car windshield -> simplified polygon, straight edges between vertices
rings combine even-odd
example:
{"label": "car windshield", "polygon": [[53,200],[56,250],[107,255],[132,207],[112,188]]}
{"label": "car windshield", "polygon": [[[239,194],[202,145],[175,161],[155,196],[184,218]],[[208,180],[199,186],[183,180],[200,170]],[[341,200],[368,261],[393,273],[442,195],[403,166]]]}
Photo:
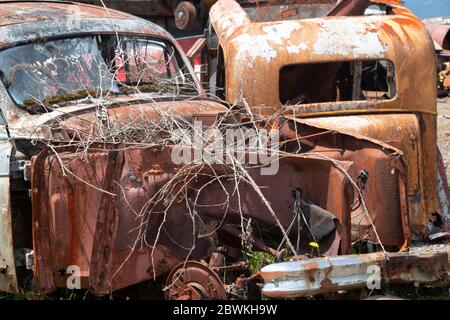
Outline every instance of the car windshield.
{"label": "car windshield", "polygon": [[103,35],[61,39],[23,45],[6,49],[0,52],[0,75],[4,85],[15,102],[20,106],[31,108],[42,106],[59,105],[63,102],[90,97],[106,97],[112,94],[124,94],[144,92],[153,92],[160,95],[198,95],[197,88],[189,72],[183,62],[178,52],[170,43],[160,40],[127,36],[107,36]]}

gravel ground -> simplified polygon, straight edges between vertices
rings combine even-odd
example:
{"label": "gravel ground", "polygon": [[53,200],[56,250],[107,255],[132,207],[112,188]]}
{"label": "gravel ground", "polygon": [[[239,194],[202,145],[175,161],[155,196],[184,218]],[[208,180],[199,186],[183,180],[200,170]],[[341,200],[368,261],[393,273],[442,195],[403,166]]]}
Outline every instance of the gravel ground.
{"label": "gravel ground", "polygon": [[414,254],[427,254],[443,252],[450,252],[450,243],[441,244],[443,243],[439,244],[427,245],[422,246],[412,247],[409,249],[409,253]]}
{"label": "gravel ground", "polygon": [[443,99],[438,99],[438,141],[439,147],[443,156],[445,165],[446,167],[447,177],[450,182],[450,98]]}

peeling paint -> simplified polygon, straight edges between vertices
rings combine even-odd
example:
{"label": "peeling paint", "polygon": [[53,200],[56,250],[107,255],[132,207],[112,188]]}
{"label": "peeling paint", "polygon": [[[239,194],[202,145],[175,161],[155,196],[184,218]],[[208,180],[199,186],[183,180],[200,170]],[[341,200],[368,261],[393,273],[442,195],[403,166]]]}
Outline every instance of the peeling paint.
{"label": "peeling paint", "polygon": [[268,40],[265,35],[257,36],[251,36],[247,34],[242,34],[235,38],[233,42],[238,48],[236,55],[237,60],[243,60],[248,56],[253,62],[259,57],[269,62],[277,57],[277,52],[274,47],[270,45]]}
{"label": "peeling paint", "polygon": [[[210,9],[210,14],[213,20],[212,21],[216,26],[220,26],[220,30],[216,29],[219,35],[223,37],[228,37],[232,36],[235,31],[244,25],[250,23],[250,21],[247,15],[241,7],[236,3],[228,3],[226,7],[220,3],[215,3],[217,4]],[[230,15],[226,15],[214,14],[216,12],[220,12],[223,10],[229,11]]]}
{"label": "peeling paint", "polygon": [[[416,114],[425,127],[434,129],[425,132],[419,143],[419,134],[415,134],[413,138],[407,128],[416,128],[411,124],[401,126],[401,132],[397,132],[398,124],[389,121],[384,124],[386,130],[376,130],[376,138],[388,144],[397,141],[395,146],[407,153],[408,171],[408,194],[413,195],[420,191],[422,198],[416,203],[409,199],[410,229],[416,240],[426,238],[426,223],[431,214],[440,210],[437,191],[437,180],[433,171],[436,165],[436,152],[435,129],[432,125],[436,114],[436,87],[434,81],[436,71],[432,62],[435,58],[433,44],[424,25],[414,15],[399,4],[402,10],[396,10],[394,14],[370,16],[331,16],[280,22],[252,22],[241,28],[229,38],[225,36],[221,38],[221,45],[227,56],[225,67],[226,91],[226,101],[245,101],[256,114],[271,115],[282,110],[287,114],[293,114],[298,117],[320,119],[316,123],[325,123],[325,119],[333,116],[347,122],[349,115],[362,118],[366,115],[388,115],[394,120],[393,114]],[[279,75],[285,67],[304,64],[338,64],[345,61],[374,60],[388,60],[393,64],[395,72],[396,95],[389,99],[382,100],[367,95],[366,100],[347,101],[328,99],[318,99],[287,107],[280,99],[280,88],[285,85],[289,78],[282,79]],[[230,14],[227,8],[236,1],[230,0],[218,0],[214,6],[222,8],[211,14],[211,22],[219,35],[222,27],[214,22]],[[366,134],[363,130],[367,125],[363,121],[351,131]],[[424,175],[421,168],[429,168],[429,176]],[[333,82],[333,73],[325,81]],[[280,24],[287,24],[284,28]],[[429,64],[429,68],[422,67]]]}
{"label": "peeling paint", "polygon": [[269,39],[275,43],[279,44],[283,44],[283,39],[287,39],[291,37],[291,33],[296,30],[300,30],[301,26],[298,22],[294,21],[286,21],[282,23],[276,23],[264,26],[262,27],[263,31],[267,34],[268,38]]}
{"label": "peeling paint", "polygon": [[387,48],[382,42],[379,37],[378,31],[380,28],[379,20],[368,24],[362,24],[359,20],[348,18],[347,19],[331,20],[324,20],[319,23],[319,30],[317,35],[317,39],[313,47],[314,53],[318,55],[333,55],[337,54],[343,56],[352,56],[356,57],[363,56],[369,56],[375,58],[381,58],[385,56]]}
{"label": "peeling paint", "polygon": [[307,50],[308,48],[307,44],[303,42],[299,44],[301,45],[295,46],[296,45],[291,45],[286,48],[288,52],[288,53],[293,54],[299,53],[302,50]]}

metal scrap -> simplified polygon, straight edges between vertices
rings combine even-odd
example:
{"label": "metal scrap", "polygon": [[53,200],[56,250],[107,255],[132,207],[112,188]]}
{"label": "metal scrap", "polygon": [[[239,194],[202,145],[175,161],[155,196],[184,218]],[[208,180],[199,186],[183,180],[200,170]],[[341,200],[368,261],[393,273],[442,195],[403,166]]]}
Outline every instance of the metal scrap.
{"label": "metal scrap", "polygon": [[413,255],[406,253],[390,253],[386,255],[381,253],[373,253],[358,255],[336,256],[309,259],[293,262],[287,262],[266,266],[260,271],[265,282],[262,294],[272,298],[294,298],[359,288],[380,289],[382,284],[406,283],[427,284],[446,284],[449,268],[447,252],[425,255]]}

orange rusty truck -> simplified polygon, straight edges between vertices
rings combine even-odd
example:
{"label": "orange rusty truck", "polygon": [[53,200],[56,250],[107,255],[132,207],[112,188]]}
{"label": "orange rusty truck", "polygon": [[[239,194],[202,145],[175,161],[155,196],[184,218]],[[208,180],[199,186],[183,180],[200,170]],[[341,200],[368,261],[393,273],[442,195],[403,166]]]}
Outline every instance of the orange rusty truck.
{"label": "orange rusty truck", "polygon": [[[285,119],[280,127],[286,138],[302,142],[302,154],[316,154],[339,161],[350,161],[353,165],[351,176],[355,182],[369,177],[360,195],[368,206],[357,204],[339,217],[353,244],[361,240],[361,233],[367,233],[370,240],[385,245],[377,250],[406,252],[440,237],[446,238],[450,228],[448,190],[442,158],[437,147],[436,116],[436,76],[434,46],[425,26],[411,11],[395,0],[345,0],[335,3],[324,1],[295,1],[291,3],[272,1],[258,2],[252,6],[245,6],[234,0],[219,0],[211,7],[209,24],[204,41],[198,42],[191,54],[201,53],[205,65],[202,81],[210,93],[234,104],[245,104],[256,114],[264,116],[276,114]],[[358,286],[366,280],[365,267],[374,256],[364,257],[349,256],[347,262],[339,258],[335,261],[341,268],[333,268],[334,258],[308,260],[265,267],[261,272],[265,282],[263,294],[273,297],[295,297]],[[381,149],[395,148],[394,158],[402,163],[400,168],[392,163],[385,168],[372,156],[362,156],[362,146],[346,144],[341,135],[361,141],[366,140],[379,145]],[[316,185],[309,198],[320,204],[318,197],[336,197],[332,190],[325,188],[323,194],[317,192]],[[341,253],[351,254],[350,246],[343,247]],[[353,266],[353,273],[345,274],[345,267]],[[308,281],[308,274],[314,274],[312,282]],[[397,173],[397,180],[388,182]],[[394,260],[387,258],[387,265]],[[356,191],[353,200],[359,197]],[[448,245],[443,251],[448,253]]]}
{"label": "orange rusty truck", "polygon": [[200,83],[181,48],[165,30],[150,22],[112,9],[59,1],[0,1],[0,48],[0,290],[13,293],[32,290],[48,295],[59,288],[86,289],[96,295],[105,295],[139,284],[150,287],[154,297],[170,299],[217,299],[294,298],[353,289],[361,293],[399,283],[448,285],[448,245],[437,245],[448,237],[448,188],[436,144],[436,94],[433,44],[423,24],[397,1],[297,1],[267,15],[266,6],[244,8],[233,0],[219,0],[211,7],[209,33],[188,52],[191,59],[201,51],[205,69]]}

